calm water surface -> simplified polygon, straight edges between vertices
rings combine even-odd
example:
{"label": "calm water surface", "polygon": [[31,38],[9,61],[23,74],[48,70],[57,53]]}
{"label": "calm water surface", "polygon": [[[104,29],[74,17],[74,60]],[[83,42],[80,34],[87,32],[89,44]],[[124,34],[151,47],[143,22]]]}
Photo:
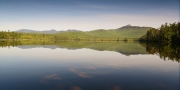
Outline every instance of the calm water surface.
{"label": "calm water surface", "polygon": [[40,46],[31,46],[27,45],[25,46],[21,46],[11,47],[13,46],[8,47],[0,48],[0,90],[180,90],[179,85],[180,84],[179,79],[179,63],[174,61],[161,59],[158,55],[151,55],[146,52],[137,54],[132,54],[128,53],[128,55],[115,51],[106,50],[100,51],[92,49],[86,48],[76,49],[58,48],[54,45]]}

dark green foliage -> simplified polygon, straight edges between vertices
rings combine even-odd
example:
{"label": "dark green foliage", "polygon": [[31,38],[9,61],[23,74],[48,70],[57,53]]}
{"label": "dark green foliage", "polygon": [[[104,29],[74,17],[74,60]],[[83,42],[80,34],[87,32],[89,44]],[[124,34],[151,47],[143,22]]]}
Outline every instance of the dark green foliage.
{"label": "dark green foliage", "polygon": [[148,31],[147,31],[146,35],[143,36],[139,39],[142,41],[154,41],[152,42],[157,41],[161,41],[176,42],[180,42],[180,22],[176,23],[170,24],[165,23],[164,25],[161,25],[160,29],[157,29],[153,28]]}

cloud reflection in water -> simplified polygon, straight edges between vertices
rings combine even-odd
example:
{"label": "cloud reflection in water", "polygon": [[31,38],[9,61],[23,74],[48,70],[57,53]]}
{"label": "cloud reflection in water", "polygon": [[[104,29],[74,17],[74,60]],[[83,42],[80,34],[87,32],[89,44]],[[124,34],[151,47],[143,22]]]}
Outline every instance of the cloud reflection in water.
{"label": "cloud reflection in water", "polygon": [[70,68],[72,69],[68,69],[73,72],[79,76],[85,78],[92,78],[92,76],[87,75],[87,73],[86,72],[78,71],[74,69]]}
{"label": "cloud reflection in water", "polygon": [[61,78],[56,74],[52,74],[50,75],[44,76],[42,80],[41,81],[42,83],[47,84],[49,80],[61,80]]}

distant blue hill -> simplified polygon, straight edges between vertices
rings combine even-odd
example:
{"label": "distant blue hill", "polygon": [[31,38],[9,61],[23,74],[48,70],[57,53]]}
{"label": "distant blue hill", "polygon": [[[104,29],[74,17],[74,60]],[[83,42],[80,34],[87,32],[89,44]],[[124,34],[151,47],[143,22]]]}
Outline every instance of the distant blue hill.
{"label": "distant blue hill", "polygon": [[25,33],[38,33],[51,34],[59,33],[64,32],[77,32],[79,30],[73,30],[61,31],[53,30],[55,29],[50,30],[46,30],[40,31],[27,29],[19,29],[21,30],[17,30],[14,32]]}

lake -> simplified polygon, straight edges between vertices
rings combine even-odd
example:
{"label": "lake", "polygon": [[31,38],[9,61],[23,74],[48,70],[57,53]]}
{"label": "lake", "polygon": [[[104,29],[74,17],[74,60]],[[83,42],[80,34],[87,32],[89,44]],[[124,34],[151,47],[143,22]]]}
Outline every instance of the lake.
{"label": "lake", "polygon": [[88,42],[84,42],[82,43],[78,42],[68,43],[70,42],[62,43],[63,42],[55,43],[42,43],[38,42],[28,43],[20,42],[22,43],[9,43],[1,42],[0,49],[0,90],[178,90],[180,89],[179,85],[180,85],[179,79],[180,71],[180,65],[178,61],[165,58],[165,60],[159,57],[159,54],[148,54],[151,52],[147,52],[147,48],[137,42],[133,43],[123,42],[119,43],[115,42],[104,43],[102,42],[98,43]]}

